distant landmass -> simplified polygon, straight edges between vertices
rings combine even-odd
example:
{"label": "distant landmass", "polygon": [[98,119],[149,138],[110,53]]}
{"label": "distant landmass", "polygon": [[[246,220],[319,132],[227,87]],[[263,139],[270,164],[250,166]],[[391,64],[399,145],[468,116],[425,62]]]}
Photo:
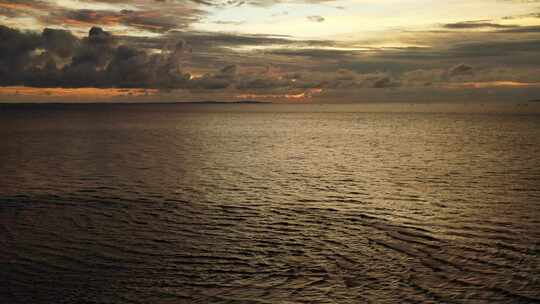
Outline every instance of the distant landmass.
{"label": "distant landmass", "polygon": [[540,99],[531,99],[533,100],[529,100],[529,102],[540,102]]}

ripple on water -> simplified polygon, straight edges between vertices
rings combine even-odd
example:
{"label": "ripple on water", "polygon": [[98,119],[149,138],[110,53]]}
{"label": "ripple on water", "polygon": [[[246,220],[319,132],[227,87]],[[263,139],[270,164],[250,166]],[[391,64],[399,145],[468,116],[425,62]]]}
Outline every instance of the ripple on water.
{"label": "ripple on water", "polygon": [[[24,111],[11,116],[0,112],[0,133],[10,144],[0,150],[0,169],[11,174],[0,176],[0,214],[1,298],[10,303],[364,303],[535,303],[540,301],[540,213],[537,182],[540,177],[540,121],[537,117],[500,115],[412,114],[301,112],[243,112],[212,110],[199,111],[189,107],[140,105],[105,109],[73,108],[42,113],[29,122]],[[454,126],[459,115],[460,129]],[[501,129],[496,138],[491,131]]]}

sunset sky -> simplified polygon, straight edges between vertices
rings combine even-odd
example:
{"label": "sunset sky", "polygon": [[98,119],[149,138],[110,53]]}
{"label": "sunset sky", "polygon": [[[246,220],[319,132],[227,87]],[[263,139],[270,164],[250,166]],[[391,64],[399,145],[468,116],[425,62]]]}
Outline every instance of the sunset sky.
{"label": "sunset sky", "polygon": [[0,0],[0,101],[75,101],[86,100],[160,101],[233,100],[251,99],[287,102],[436,101],[526,101],[540,98],[540,0],[464,0],[442,1],[412,0],[395,1],[385,0],[199,0],[187,1],[165,0],[113,0],[91,1],[64,0],[50,1]]}

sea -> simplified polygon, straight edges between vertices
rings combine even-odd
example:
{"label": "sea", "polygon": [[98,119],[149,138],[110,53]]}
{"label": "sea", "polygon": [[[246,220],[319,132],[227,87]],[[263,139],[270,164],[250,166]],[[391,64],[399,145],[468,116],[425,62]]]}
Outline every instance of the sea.
{"label": "sea", "polygon": [[377,110],[361,105],[199,104],[28,104],[0,106],[0,303],[440,303],[540,303],[540,115],[490,112],[415,111],[413,106],[400,111]]}

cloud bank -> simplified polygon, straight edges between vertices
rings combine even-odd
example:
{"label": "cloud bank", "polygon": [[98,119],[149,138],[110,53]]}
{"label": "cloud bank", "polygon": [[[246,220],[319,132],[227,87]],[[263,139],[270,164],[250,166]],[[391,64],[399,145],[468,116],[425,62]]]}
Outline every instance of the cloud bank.
{"label": "cloud bank", "polygon": [[[244,96],[293,99],[297,96],[314,99],[339,96],[368,98],[375,95],[393,96],[405,92],[433,90],[453,97],[455,91],[479,90],[493,98],[506,95],[496,93],[502,90],[526,90],[532,99],[540,97],[536,92],[540,78],[540,22],[536,11],[490,19],[475,19],[433,24],[425,28],[399,27],[364,37],[351,36],[314,39],[299,39],[293,30],[290,35],[252,34],[237,32],[195,30],[194,25],[208,17],[214,9],[267,8],[286,5],[333,5],[328,1],[309,0],[287,1],[262,0],[250,1],[206,1],[142,0],[134,2],[119,0],[84,1],[84,7],[72,1],[46,1],[0,0],[0,89],[0,97],[8,91],[11,97],[25,88],[61,88],[78,89],[89,88],[132,90],[140,97],[151,91],[153,95],[177,93],[179,97],[197,94],[201,96]],[[297,22],[309,27],[329,28],[334,19],[327,16],[325,11],[314,10],[298,16]],[[247,26],[249,21],[232,16],[207,22],[220,26]],[[289,18],[297,12],[283,11],[272,18]],[[515,6],[531,5],[530,1],[502,1]]]}

